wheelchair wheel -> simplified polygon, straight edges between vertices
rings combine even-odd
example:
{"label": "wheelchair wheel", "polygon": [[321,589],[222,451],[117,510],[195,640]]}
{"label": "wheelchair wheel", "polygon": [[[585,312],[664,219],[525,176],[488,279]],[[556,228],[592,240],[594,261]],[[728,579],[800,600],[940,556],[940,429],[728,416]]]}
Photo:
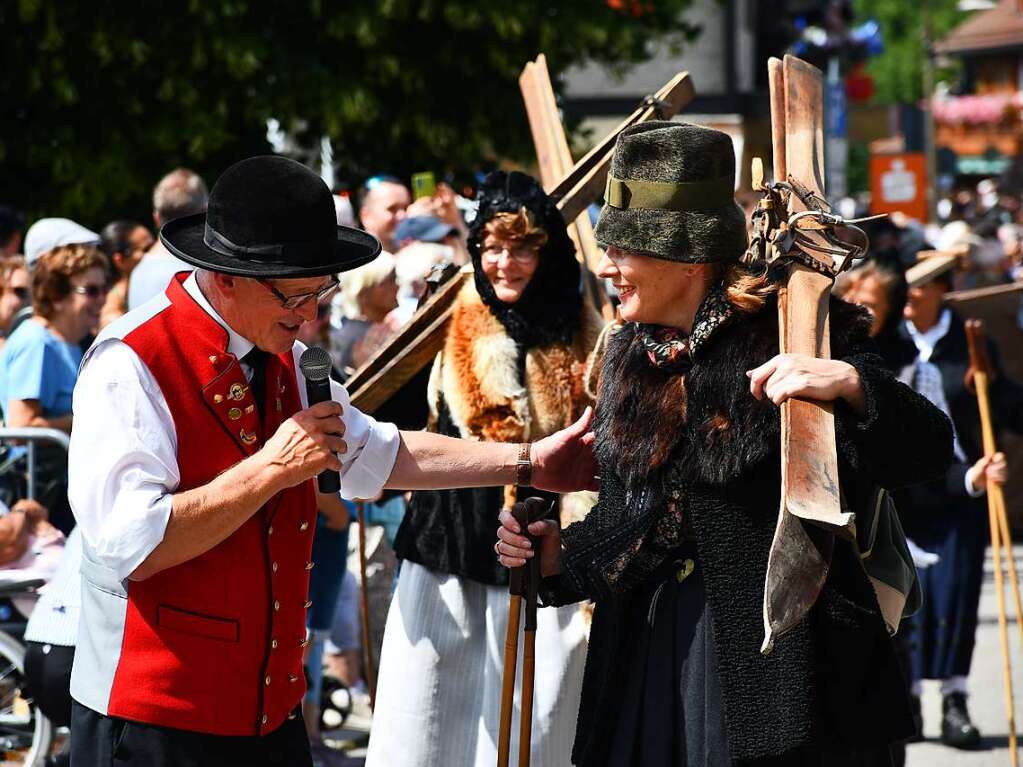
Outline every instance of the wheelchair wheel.
{"label": "wheelchair wheel", "polygon": [[25,647],[8,633],[0,631],[0,765],[7,766],[41,767],[53,744],[53,728],[50,722],[36,707],[34,702],[25,694],[24,671]]}

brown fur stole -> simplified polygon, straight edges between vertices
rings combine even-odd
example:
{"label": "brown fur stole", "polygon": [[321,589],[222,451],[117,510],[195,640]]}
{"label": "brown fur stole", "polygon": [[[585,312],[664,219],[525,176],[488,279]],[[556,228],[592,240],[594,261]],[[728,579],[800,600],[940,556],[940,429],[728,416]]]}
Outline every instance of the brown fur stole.
{"label": "brown fur stole", "polygon": [[456,302],[442,352],[438,356],[431,374],[429,393],[431,415],[436,418],[439,397],[443,396],[452,420],[462,437],[488,441],[511,442],[535,441],[570,425],[591,402],[583,387],[585,364],[602,327],[600,316],[585,306],[578,331],[571,346],[556,344],[528,349],[525,356],[525,382],[519,380],[519,348],[479,297],[473,285],[469,284],[463,289]]}

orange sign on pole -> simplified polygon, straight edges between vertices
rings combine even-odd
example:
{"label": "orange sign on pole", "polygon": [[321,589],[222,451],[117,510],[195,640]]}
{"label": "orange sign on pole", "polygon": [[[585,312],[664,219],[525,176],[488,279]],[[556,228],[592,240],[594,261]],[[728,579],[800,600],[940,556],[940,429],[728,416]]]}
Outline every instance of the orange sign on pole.
{"label": "orange sign on pole", "polygon": [[924,153],[903,153],[899,154],[873,154],[870,159],[871,214],[900,212],[921,222],[927,222],[927,186],[926,159]]}

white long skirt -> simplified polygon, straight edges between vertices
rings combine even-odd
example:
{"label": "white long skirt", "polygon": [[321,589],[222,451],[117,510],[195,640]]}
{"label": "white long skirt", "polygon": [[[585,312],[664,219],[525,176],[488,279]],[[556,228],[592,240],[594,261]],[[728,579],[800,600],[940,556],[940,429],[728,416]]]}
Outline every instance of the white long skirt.
{"label": "white long skirt", "polygon": [[[376,703],[366,767],[492,767],[496,766],[503,665],[509,598],[507,587],[488,586],[457,576],[435,572],[406,560],[401,567],[398,586],[388,614],[378,679]],[[531,767],[568,767],[575,730],[586,649],[586,626],[578,606],[539,609],[537,629]],[[520,685],[517,681],[512,732],[511,764],[517,764]],[[521,677],[521,640],[516,674]]]}

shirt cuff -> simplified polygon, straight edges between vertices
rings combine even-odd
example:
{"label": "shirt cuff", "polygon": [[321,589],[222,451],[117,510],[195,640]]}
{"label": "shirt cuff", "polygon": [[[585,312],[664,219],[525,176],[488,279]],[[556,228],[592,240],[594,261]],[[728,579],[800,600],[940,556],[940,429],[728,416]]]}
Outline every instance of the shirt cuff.
{"label": "shirt cuff", "polygon": [[970,480],[970,475],[968,470],[964,476],[964,482],[966,493],[972,498],[978,498],[986,494],[986,487],[982,487],[978,489],[974,488]]}
{"label": "shirt cuff", "polygon": [[347,467],[341,478],[341,495],[345,500],[372,499],[379,495],[393,470],[400,442],[399,432],[395,424],[371,421],[369,435],[357,458]]}

